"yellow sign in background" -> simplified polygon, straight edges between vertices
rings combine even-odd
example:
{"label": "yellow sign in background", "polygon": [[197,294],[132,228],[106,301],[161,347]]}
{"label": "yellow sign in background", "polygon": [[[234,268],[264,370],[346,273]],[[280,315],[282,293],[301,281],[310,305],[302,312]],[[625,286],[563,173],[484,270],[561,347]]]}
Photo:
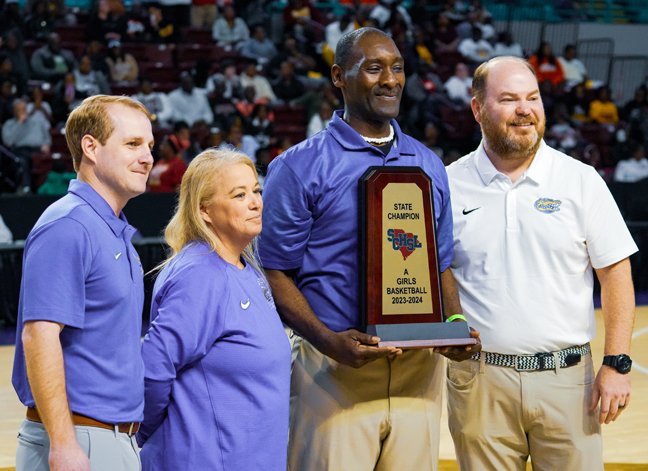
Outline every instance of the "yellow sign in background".
{"label": "yellow sign in background", "polygon": [[382,193],[382,299],[383,315],[400,314],[429,314],[433,312],[423,197],[422,190],[414,183],[388,183]]}

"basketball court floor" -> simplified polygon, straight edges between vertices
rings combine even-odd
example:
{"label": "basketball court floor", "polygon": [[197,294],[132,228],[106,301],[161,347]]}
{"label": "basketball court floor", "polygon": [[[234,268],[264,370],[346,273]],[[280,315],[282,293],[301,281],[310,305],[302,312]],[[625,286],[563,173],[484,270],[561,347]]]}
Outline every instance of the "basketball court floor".
{"label": "basketball court floor", "polygon": [[[631,404],[615,423],[603,426],[604,448],[604,459],[607,471],[648,471],[648,306],[637,308],[631,355],[633,362],[633,368],[631,373],[632,389]],[[14,350],[13,346],[0,347],[0,471],[13,471],[15,466],[16,436],[21,422],[25,415],[25,409],[19,401],[10,382]],[[444,412],[442,419],[442,433],[440,447],[440,471],[453,471],[458,470],[454,455],[454,449],[447,427],[447,416]],[[592,343],[592,348],[595,365],[601,365],[603,354],[603,323],[601,313],[597,310],[598,335]]]}

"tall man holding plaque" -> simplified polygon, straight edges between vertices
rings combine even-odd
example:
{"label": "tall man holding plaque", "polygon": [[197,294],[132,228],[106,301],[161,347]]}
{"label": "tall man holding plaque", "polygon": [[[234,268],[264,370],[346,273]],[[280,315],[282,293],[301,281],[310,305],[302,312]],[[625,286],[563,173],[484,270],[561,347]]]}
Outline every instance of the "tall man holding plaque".
{"label": "tall man holding plaque", "polygon": [[[461,470],[524,470],[530,455],[534,470],[603,470],[600,424],[613,422],[630,402],[629,355],[634,313],[634,298],[629,258],[637,249],[610,193],[595,169],[552,149],[543,142],[545,116],[534,70],[525,60],[501,56],[480,66],[474,74],[472,109],[484,136],[478,149],[448,167],[454,219],[454,258],[452,266],[467,319],[484,335],[483,348],[471,361],[448,364],[449,422]],[[600,280],[603,315],[605,322],[605,359],[595,377],[589,343],[596,333],[593,299],[593,268]]]}
{"label": "tall man holding plaque", "polygon": [[[271,163],[265,183],[263,229],[260,239],[260,255],[282,319],[303,338],[293,366],[291,392],[291,438],[289,446],[289,468],[294,471],[385,470],[437,470],[439,422],[445,361],[430,349],[410,350],[377,346],[378,338],[355,330],[362,322],[359,310],[359,224],[358,181],[370,166],[419,166],[432,178],[441,278],[447,280],[443,287],[446,314],[461,313],[454,283],[448,269],[452,256],[452,217],[445,170],[439,158],[414,139],[403,134],[393,118],[397,117],[404,82],[403,60],[393,41],[378,29],[363,28],[344,35],[338,43],[332,74],[333,83],[344,93],[345,110],[336,112],[327,128],[285,152]],[[458,360],[471,356],[475,347],[443,348],[444,354]]]}

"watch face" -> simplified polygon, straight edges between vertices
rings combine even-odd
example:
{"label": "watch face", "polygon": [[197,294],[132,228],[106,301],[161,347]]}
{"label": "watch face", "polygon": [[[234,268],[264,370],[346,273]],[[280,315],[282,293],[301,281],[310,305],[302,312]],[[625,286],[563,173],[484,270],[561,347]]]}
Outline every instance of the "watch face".
{"label": "watch face", "polygon": [[624,374],[629,372],[631,369],[632,362],[629,356],[625,355],[619,355],[619,356],[617,360],[617,367],[616,367],[619,372]]}

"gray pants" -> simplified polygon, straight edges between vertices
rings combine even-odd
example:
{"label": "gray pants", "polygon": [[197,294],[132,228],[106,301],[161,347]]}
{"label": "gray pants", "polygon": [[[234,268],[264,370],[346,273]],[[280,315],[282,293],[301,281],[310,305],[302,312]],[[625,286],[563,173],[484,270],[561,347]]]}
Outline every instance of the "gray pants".
{"label": "gray pants", "polygon": [[[137,442],[134,436],[130,437],[125,433],[121,433],[117,431],[87,426],[75,426],[77,440],[89,458],[92,471],[141,471],[141,466]],[[20,428],[18,438],[18,446],[16,458],[16,471],[49,471],[48,457],[50,444],[48,435],[42,424],[25,419]]]}

